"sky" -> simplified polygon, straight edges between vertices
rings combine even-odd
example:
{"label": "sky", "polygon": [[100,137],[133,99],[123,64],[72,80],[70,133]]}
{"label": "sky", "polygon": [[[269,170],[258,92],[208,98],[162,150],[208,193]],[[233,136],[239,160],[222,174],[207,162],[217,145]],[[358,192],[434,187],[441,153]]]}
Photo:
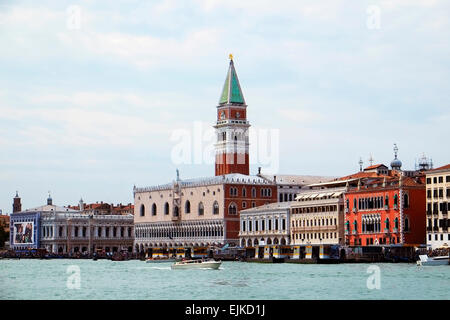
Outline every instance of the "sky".
{"label": "sky", "polygon": [[[214,176],[214,166],[207,156],[214,139],[212,128],[216,120],[216,109],[227,71],[231,52],[247,106],[248,119],[252,127],[250,154],[252,175],[262,166],[263,173],[335,176],[343,176],[359,171],[359,158],[368,166],[370,154],[376,163],[389,164],[393,157],[393,143],[397,144],[403,169],[412,170],[423,153],[432,158],[435,168],[449,163],[450,101],[450,2],[444,0],[348,1],[191,0],[137,1],[0,1],[0,210],[10,213],[16,190],[22,198],[23,209],[44,204],[50,190],[55,205],[76,205],[81,197],[86,202],[129,203],[133,201],[133,185],[140,187],[172,182],[179,168],[181,178]],[[176,155],[181,148],[183,162]]]}

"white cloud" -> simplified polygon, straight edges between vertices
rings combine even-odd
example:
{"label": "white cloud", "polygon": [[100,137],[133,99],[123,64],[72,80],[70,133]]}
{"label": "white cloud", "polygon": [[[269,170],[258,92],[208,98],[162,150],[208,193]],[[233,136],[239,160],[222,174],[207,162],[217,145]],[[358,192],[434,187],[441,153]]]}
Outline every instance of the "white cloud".
{"label": "white cloud", "polygon": [[98,56],[118,58],[142,68],[157,67],[172,65],[175,62],[186,64],[195,63],[212,54],[216,49],[218,41],[221,37],[220,30],[212,28],[206,28],[191,32],[182,39],[135,35],[117,32],[113,33],[84,32],[76,33],[60,32],[58,35],[59,40],[66,46],[75,50],[89,53]]}

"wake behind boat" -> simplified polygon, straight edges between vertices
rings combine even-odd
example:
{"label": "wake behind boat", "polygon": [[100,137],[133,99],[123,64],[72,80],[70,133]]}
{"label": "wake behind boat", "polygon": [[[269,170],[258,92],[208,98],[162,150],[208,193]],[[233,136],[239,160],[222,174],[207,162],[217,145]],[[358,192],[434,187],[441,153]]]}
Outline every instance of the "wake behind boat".
{"label": "wake behind boat", "polygon": [[420,266],[430,266],[445,265],[449,265],[449,256],[445,256],[429,257],[426,255],[419,255],[419,260],[417,261],[417,265]]}
{"label": "wake behind boat", "polygon": [[218,269],[220,266],[222,262],[221,261],[209,260],[186,260],[182,261],[179,261],[174,263],[171,267],[173,269]]}

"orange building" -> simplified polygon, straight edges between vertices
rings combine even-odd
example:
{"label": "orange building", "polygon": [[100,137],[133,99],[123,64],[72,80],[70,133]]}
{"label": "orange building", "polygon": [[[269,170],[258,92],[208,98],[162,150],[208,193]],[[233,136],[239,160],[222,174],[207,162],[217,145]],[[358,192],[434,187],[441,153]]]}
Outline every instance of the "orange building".
{"label": "orange building", "polygon": [[426,215],[424,206],[425,200],[425,179],[423,173],[413,177],[406,177],[399,171],[389,170],[375,176],[367,175],[367,172],[361,174],[364,178],[359,178],[357,187],[350,187],[345,196],[345,226],[346,244],[362,246],[400,244],[422,244],[426,243],[425,234],[425,219]]}

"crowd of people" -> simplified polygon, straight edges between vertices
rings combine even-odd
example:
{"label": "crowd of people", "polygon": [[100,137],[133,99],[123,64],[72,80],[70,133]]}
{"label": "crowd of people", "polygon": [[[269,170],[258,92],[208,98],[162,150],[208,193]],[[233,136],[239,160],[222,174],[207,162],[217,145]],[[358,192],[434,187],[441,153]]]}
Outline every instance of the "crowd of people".
{"label": "crowd of people", "polygon": [[448,248],[438,248],[433,250],[429,250],[428,252],[428,256],[430,257],[443,256],[449,256],[450,252],[450,247]]}

